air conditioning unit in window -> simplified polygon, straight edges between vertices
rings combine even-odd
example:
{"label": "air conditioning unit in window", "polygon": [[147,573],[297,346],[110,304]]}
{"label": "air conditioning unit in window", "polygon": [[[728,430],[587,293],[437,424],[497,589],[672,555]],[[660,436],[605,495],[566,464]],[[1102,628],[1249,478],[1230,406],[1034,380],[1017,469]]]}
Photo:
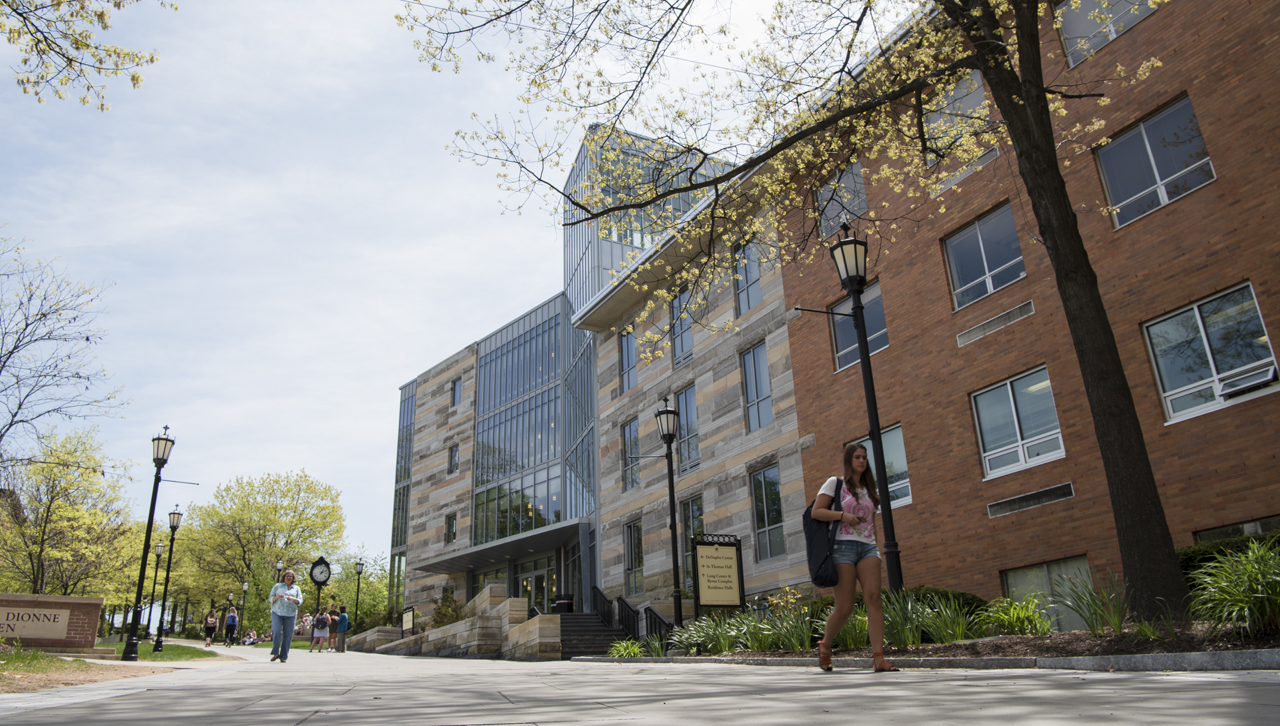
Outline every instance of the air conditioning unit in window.
{"label": "air conditioning unit in window", "polygon": [[1220,382],[1217,387],[1217,392],[1220,398],[1224,400],[1232,398],[1271,384],[1277,380],[1277,365],[1271,362],[1264,367]]}

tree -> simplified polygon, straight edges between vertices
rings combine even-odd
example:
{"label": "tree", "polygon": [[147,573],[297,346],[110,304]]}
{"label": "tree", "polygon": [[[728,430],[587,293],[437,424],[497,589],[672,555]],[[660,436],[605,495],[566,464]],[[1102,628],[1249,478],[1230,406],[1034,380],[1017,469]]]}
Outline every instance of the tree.
{"label": "tree", "polygon": [[0,459],[0,466],[30,463],[39,460],[19,451],[39,441],[42,427],[48,419],[82,419],[104,414],[119,405],[119,388],[102,389],[108,375],[94,360],[92,347],[102,341],[102,332],[94,327],[97,306],[101,303],[101,291],[72,281],[46,261],[25,259],[23,251],[6,240],[0,240],[0,327]]}
{"label": "tree", "polygon": [[[15,69],[15,78],[23,93],[33,95],[43,103],[42,93],[49,90],[58,99],[65,98],[69,88],[78,86],[82,105],[93,103],[101,110],[107,110],[103,86],[96,79],[127,75],[136,89],[144,80],[137,69],[158,61],[158,53],[136,51],[104,43],[93,36],[96,30],[109,31],[112,11],[118,11],[139,0],[0,0],[0,31],[9,44],[16,47],[21,57]],[[176,4],[163,0],[157,0],[161,6],[177,9]]]}
{"label": "tree", "polygon": [[[710,64],[677,71],[681,58],[696,57],[700,44],[731,46],[724,12],[700,16],[693,0],[676,3],[474,0],[438,6],[409,1],[400,23],[427,33],[416,45],[434,69],[462,64],[461,50],[471,45],[485,62],[498,58],[480,45],[487,34],[505,32],[522,42],[508,60],[527,86],[521,101],[549,112],[521,114],[509,129],[495,121],[462,136],[458,151],[479,161],[499,160],[507,189],[547,194],[565,204],[567,223],[596,223],[606,236],[619,225],[641,226],[665,245],[660,254],[635,254],[626,279],[669,303],[683,288],[693,292],[681,313],[695,318],[708,289],[733,283],[735,245],[766,240],[776,263],[807,262],[823,250],[824,220],[846,220],[888,249],[915,219],[945,210],[942,180],[998,141],[1011,148],[1054,273],[1089,402],[1110,494],[1127,586],[1138,616],[1156,618],[1166,605],[1180,613],[1188,591],[1177,562],[1126,375],[1062,173],[1071,153],[1104,141],[1099,120],[1062,127],[1056,120],[1086,104],[1106,104],[1107,94],[1151,72],[1159,63],[1154,58],[1132,73],[1121,67],[1101,78],[1091,69],[1045,76],[1044,57],[1058,55],[1056,0],[938,0],[934,2],[831,0],[776,4],[764,35],[725,77]],[[837,192],[842,174],[855,160],[867,165],[867,182],[906,200],[908,211],[891,219]],[[583,144],[593,150],[585,183],[561,190],[548,176],[566,156],[575,122],[592,121]],[[974,71],[984,80],[993,100],[972,109],[955,103]],[[672,203],[691,194],[697,206]]]}
{"label": "tree", "polygon": [[[383,555],[374,555],[361,551],[353,553],[344,553],[335,558],[335,575],[326,591],[326,604],[331,600],[348,607],[348,616],[354,630],[357,624],[364,630],[380,624],[387,608],[388,596],[388,571],[387,558]],[[359,579],[359,614],[356,613],[357,577],[355,566],[356,561],[364,561],[364,570]]]}
{"label": "tree", "polygon": [[120,475],[107,475],[108,465],[92,432],[77,432],[61,438],[51,436],[37,464],[0,470],[10,495],[4,497],[6,506],[0,508],[0,575],[11,585],[33,594],[78,595],[101,595],[110,599],[127,588],[129,578],[121,576],[138,549],[129,546],[135,540],[128,504],[124,498]]}

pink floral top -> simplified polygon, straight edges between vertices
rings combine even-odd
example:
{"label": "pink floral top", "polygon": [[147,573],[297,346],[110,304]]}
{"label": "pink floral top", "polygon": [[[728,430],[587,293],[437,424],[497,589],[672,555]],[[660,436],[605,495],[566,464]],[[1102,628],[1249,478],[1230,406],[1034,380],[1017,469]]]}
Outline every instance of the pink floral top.
{"label": "pink floral top", "polygon": [[[840,524],[837,530],[836,540],[853,540],[876,545],[874,521],[875,506],[863,488],[859,486],[852,492],[847,482],[841,489],[843,511],[852,513],[866,520],[856,526],[845,523]],[[835,476],[827,480],[819,491],[820,495],[834,496],[837,480]]]}

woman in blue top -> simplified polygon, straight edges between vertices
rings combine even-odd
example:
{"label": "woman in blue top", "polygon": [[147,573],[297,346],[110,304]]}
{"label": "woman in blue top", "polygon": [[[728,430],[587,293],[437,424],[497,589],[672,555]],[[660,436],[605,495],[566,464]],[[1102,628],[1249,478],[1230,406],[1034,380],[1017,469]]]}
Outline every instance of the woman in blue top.
{"label": "woman in blue top", "polygon": [[293,635],[298,609],[303,600],[301,589],[295,584],[296,574],[290,569],[283,573],[281,582],[272,587],[269,597],[272,615],[272,662],[278,659],[283,663],[287,661]]}
{"label": "woman in blue top", "polygon": [[225,646],[229,648],[233,645],[238,624],[238,616],[235,606],[229,608],[225,623]]}

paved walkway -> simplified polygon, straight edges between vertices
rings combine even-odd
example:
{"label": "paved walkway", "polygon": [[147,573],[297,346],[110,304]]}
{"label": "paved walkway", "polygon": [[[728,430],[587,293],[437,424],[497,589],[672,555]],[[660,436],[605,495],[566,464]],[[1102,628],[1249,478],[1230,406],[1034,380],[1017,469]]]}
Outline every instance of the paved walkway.
{"label": "paved walkway", "polygon": [[29,694],[0,695],[0,724],[219,726],[361,726],[367,724],[701,724],[763,725],[824,723],[981,725],[998,724],[1169,724],[1273,726],[1280,722],[1280,672],[1111,673],[1033,670],[974,671],[913,669],[890,675],[851,669],[823,673],[814,668],[770,668],[716,664],[620,664],[565,662],[539,663],[421,658],[293,651],[288,664],[270,663],[268,649],[232,648],[244,661],[195,665],[170,673]]}

